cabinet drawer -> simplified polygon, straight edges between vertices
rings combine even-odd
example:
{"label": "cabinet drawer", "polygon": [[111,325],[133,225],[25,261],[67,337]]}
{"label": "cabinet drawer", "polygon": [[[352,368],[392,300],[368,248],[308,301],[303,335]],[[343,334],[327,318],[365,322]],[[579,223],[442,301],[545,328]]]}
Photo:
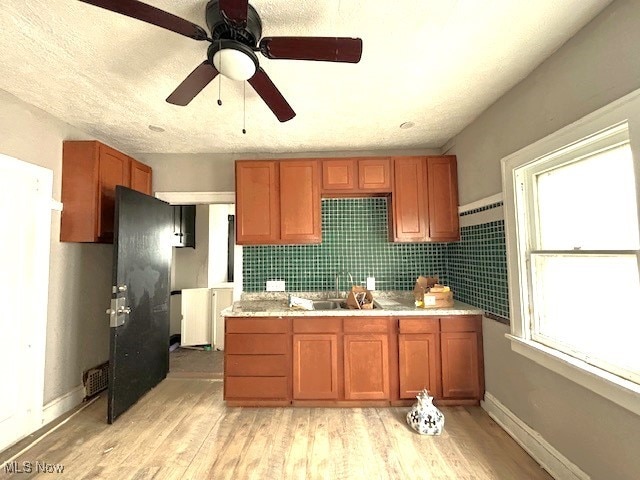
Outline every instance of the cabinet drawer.
{"label": "cabinet drawer", "polygon": [[344,333],[388,333],[388,325],[389,321],[388,318],[344,318]]}
{"label": "cabinet drawer", "polygon": [[442,332],[476,332],[481,331],[481,316],[449,316],[440,318],[440,328]]}
{"label": "cabinet drawer", "polygon": [[293,333],[336,333],[341,332],[342,318],[336,317],[320,318],[303,317],[301,318],[293,318]]}
{"label": "cabinet drawer", "polygon": [[288,330],[288,319],[284,318],[226,318],[225,325],[225,329],[226,333],[286,333]]}
{"label": "cabinet drawer", "polygon": [[226,354],[286,354],[288,351],[287,340],[288,336],[285,334],[227,334],[225,338],[225,348]]}
{"label": "cabinet drawer", "polygon": [[399,320],[399,333],[438,333],[439,329],[439,318],[418,318],[402,319]]}
{"label": "cabinet drawer", "polygon": [[287,377],[238,377],[230,376],[225,378],[225,398],[242,399],[284,399],[288,398],[288,381]]}
{"label": "cabinet drawer", "polygon": [[287,376],[290,370],[287,355],[226,355],[225,360],[225,371],[227,375],[232,376]]}

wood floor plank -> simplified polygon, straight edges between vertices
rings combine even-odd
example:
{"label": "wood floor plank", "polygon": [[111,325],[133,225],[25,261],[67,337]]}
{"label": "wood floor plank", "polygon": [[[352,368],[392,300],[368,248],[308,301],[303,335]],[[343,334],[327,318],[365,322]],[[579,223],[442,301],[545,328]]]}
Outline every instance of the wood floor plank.
{"label": "wood floor plank", "polygon": [[284,472],[285,478],[298,479],[302,479],[306,478],[307,459],[307,453],[309,445],[310,413],[310,408],[295,408],[292,419],[293,425],[293,434],[290,441],[290,447],[287,453],[284,468]]}
{"label": "wood floor plank", "polygon": [[[17,462],[37,461],[64,465],[65,473],[57,478],[118,480],[249,479],[402,479],[406,478],[495,480],[512,479],[551,480],[550,476],[479,407],[441,407],[445,418],[444,433],[435,437],[418,435],[406,425],[406,408],[319,408],[297,407],[267,408],[227,408],[222,399],[223,383],[206,379],[175,377],[166,379],[111,425],[106,424],[106,400],[104,396],[74,416],[17,458]],[[51,474],[20,474],[20,479],[53,478]],[[0,479],[17,477],[0,470]]]}

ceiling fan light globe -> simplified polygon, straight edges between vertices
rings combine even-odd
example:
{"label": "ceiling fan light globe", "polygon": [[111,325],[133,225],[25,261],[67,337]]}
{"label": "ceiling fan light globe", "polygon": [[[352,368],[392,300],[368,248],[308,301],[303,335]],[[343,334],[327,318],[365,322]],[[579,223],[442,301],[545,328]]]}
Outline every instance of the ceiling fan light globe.
{"label": "ceiling fan light globe", "polygon": [[223,48],[215,53],[213,57],[213,63],[215,68],[223,75],[233,80],[244,81],[253,77],[256,71],[256,65],[253,59],[241,51],[231,48]]}

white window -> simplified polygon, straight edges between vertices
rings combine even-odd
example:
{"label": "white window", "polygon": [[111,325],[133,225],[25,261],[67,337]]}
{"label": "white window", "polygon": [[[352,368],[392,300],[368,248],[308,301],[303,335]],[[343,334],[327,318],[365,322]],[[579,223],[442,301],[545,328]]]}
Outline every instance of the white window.
{"label": "white window", "polygon": [[511,298],[512,337],[515,350],[609,397],[602,381],[615,385],[614,390],[625,390],[619,403],[635,402],[637,406],[630,409],[640,411],[640,255],[638,146],[631,140],[638,138],[640,123],[632,119],[640,114],[640,95],[636,93],[504,159],[503,165]]}

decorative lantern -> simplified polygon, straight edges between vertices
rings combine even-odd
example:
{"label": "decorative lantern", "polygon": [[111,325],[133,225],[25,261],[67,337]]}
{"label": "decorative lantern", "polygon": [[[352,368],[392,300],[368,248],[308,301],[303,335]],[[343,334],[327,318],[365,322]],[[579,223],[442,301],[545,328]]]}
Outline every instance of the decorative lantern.
{"label": "decorative lantern", "polygon": [[429,395],[427,389],[423,389],[416,397],[418,401],[407,414],[407,421],[408,425],[420,434],[429,435],[440,435],[443,429],[444,423],[444,416],[438,408],[433,405],[433,397]]}

